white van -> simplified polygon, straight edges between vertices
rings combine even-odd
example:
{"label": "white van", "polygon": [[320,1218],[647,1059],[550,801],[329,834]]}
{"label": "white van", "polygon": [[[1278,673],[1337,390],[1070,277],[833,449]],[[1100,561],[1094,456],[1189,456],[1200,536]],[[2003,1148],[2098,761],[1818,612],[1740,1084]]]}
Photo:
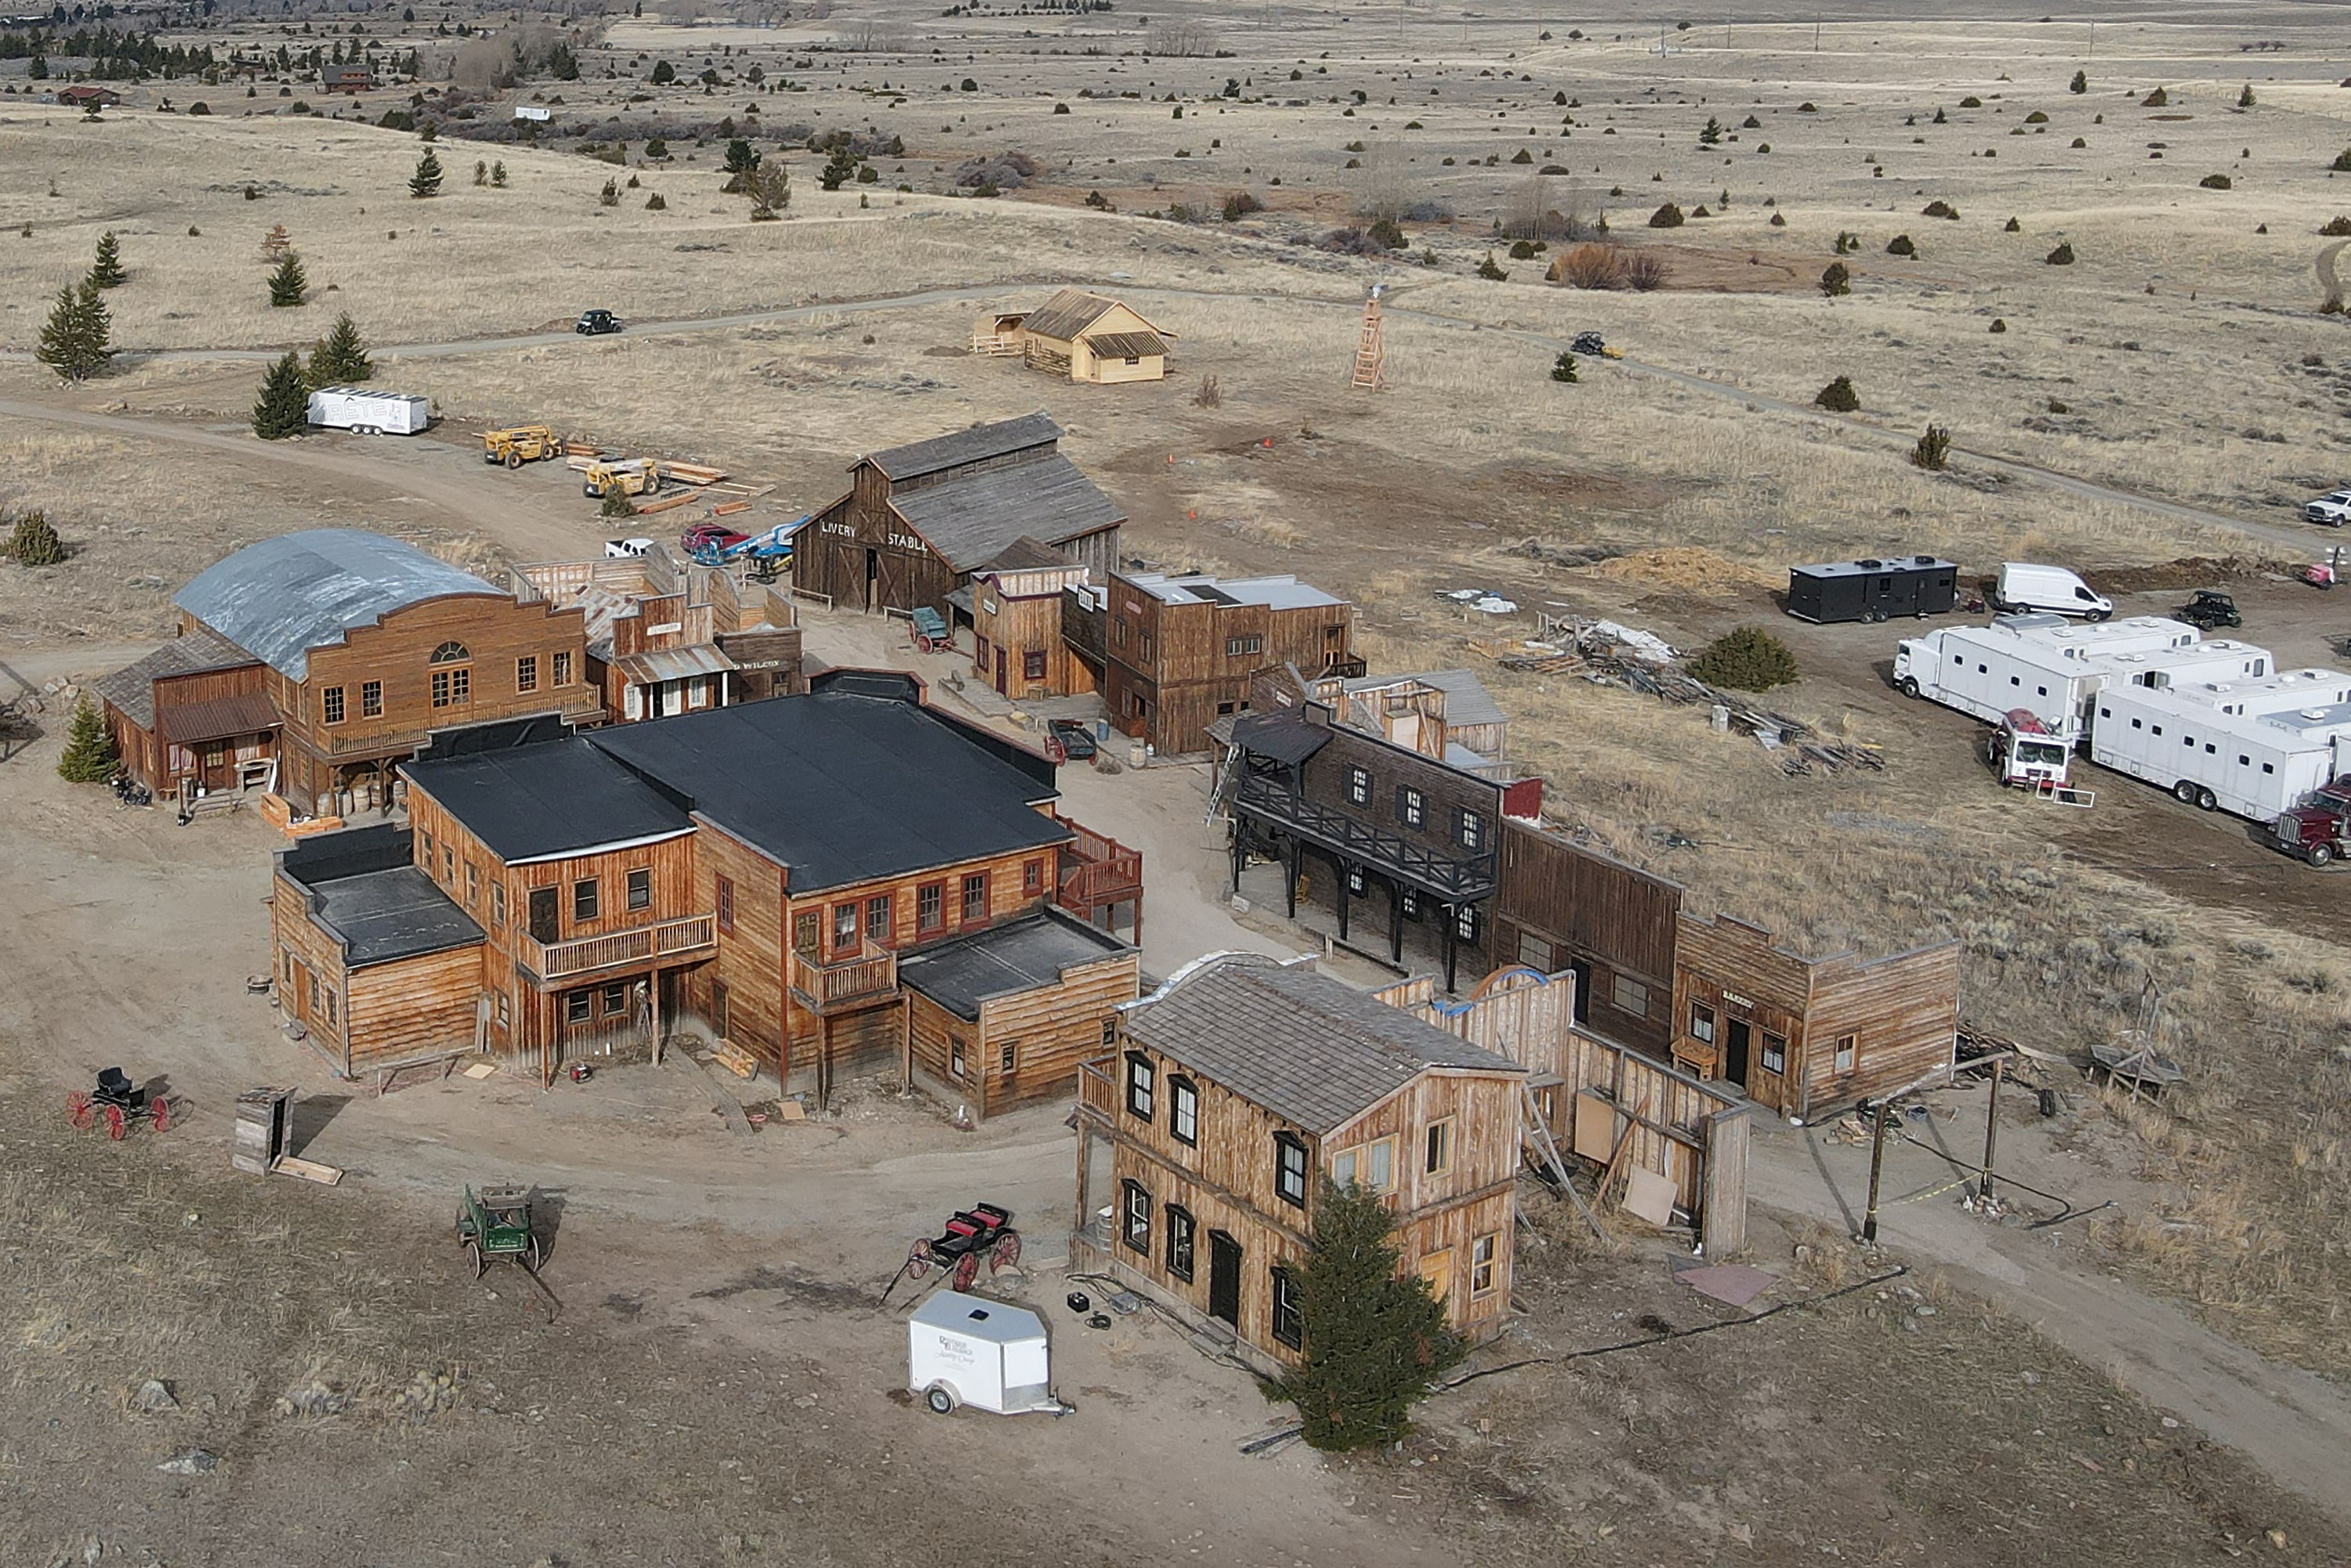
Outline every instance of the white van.
{"label": "white van", "polygon": [[2093,591],[2076,573],[2065,568],[2009,561],[2001,567],[1992,596],[1992,607],[1999,612],[2041,612],[2085,618],[2092,622],[2104,622],[2114,612],[2113,601]]}
{"label": "white van", "polygon": [[431,422],[429,400],[422,396],[380,392],[348,386],[330,386],[310,392],[308,402],[308,422],[312,427],[346,429],[360,434],[416,434],[427,429]]}

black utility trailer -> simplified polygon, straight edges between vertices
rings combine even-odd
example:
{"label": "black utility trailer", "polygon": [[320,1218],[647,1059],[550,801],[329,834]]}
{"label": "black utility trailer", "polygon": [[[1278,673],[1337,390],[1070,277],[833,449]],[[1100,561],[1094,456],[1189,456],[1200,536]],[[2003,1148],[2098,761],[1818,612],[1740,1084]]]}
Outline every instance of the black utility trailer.
{"label": "black utility trailer", "polygon": [[1787,613],[1813,622],[1882,622],[1897,615],[1922,617],[1950,612],[1958,603],[1958,568],[1954,563],[1924,554],[1888,559],[1867,559],[1791,568]]}

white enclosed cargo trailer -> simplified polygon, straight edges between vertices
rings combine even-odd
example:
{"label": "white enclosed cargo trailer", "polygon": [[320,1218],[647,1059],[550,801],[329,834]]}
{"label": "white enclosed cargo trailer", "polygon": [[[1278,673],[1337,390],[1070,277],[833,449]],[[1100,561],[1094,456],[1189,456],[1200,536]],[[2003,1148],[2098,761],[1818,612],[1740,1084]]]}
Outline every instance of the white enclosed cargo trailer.
{"label": "white enclosed cargo trailer", "polygon": [[2115,674],[2115,659],[2126,654],[2147,654],[2149,668],[2194,656],[2201,633],[2185,622],[2148,616],[2085,626],[2053,614],[1998,616],[1989,626],[1951,628],[1900,643],[1894,662],[1895,683],[1907,695],[1931,699],[1997,726],[2013,710],[2029,711],[2068,746],[2079,738],[2091,698]]}
{"label": "white enclosed cargo trailer", "polygon": [[418,434],[430,424],[429,401],[425,397],[335,385],[310,392],[308,402],[308,422],[312,427],[346,429],[360,434]]}
{"label": "white enclosed cargo trailer", "polygon": [[2265,823],[2351,768],[2351,673],[2304,668],[2256,681],[2177,684],[2164,688],[2116,685],[2099,694],[2088,738],[2091,758],[2105,767],[2168,789],[2182,801]]}
{"label": "white enclosed cargo trailer", "polygon": [[1036,1411],[1062,1415],[1069,1409],[1050,1392],[1048,1335],[1042,1319],[1026,1309],[952,1291],[939,1291],[921,1303],[909,1318],[909,1386],[936,1413],[947,1414],[966,1403],[995,1413],[1010,1415]]}

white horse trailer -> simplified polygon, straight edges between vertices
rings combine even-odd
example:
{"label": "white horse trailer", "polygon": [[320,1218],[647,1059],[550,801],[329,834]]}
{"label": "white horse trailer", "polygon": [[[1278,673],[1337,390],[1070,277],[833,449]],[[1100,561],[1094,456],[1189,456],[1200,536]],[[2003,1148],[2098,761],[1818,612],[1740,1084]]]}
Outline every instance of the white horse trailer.
{"label": "white horse trailer", "polygon": [[408,435],[423,433],[430,423],[429,400],[422,396],[374,391],[349,386],[331,386],[310,392],[308,402],[308,423],[314,427],[344,429],[365,434],[388,434]]}
{"label": "white horse trailer", "polygon": [[2351,674],[2304,668],[2258,681],[2186,684],[2162,688],[2118,685],[2099,694],[2089,736],[2090,756],[2096,764],[2168,789],[2184,803],[2226,811],[2265,824],[2351,768]]}
{"label": "white horse trailer", "polygon": [[1988,626],[1951,628],[1900,642],[1894,663],[1895,684],[1907,695],[1934,700],[1996,726],[2019,708],[2031,713],[2068,746],[2079,739],[2091,699],[2114,674],[2113,659],[2124,654],[2144,654],[2156,661],[2192,657],[2201,633],[2185,622],[2147,616],[2087,626],[2049,613],[2000,616]]}
{"label": "white horse trailer", "polygon": [[965,1404],[1006,1416],[1034,1411],[1061,1415],[1069,1410],[1050,1391],[1048,1333],[1042,1321],[1034,1312],[998,1301],[943,1289],[924,1301],[909,1318],[909,1386],[935,1412],[946,1415]]}

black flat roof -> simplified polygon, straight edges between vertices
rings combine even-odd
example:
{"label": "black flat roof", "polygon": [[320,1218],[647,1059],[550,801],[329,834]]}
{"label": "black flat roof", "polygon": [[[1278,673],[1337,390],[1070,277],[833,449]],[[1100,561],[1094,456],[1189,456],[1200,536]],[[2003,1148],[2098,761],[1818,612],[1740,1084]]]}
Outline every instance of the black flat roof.
{"label": "black flat roof", "polygon": [[407,763],[402,769],[413,784],[455,817],[493,852],[509,863],[674,833],[693,827],[686,811],[645,779],[584,738],[575,737],[469,756]]}
{"label": "black flat roof", "polygon": [[483,943],[485,931],[413,865],[407,865],[309,883],[314,920],[344,942],[346,967],[354,969]]}
{"label": "black flat roof", "polygon": [[960,1018],[976,1021],[985,1000],[1055,984],[1064,970],[1135,951],[1114,936],[1049,909],[1039,914],[938,944],[899,958],[898,973],[903,983]]}
{"label": "black flat roof", "polygon": [[607,729],[580,743],[601,749],[659,785],[679,802],[789,867],[792,892],[816,891],[1066,841],[1073,833],[1035,807],[1058,798],[1048,764],[1037,775],[991,753],[987,739],[899,697],[832,689]]}

